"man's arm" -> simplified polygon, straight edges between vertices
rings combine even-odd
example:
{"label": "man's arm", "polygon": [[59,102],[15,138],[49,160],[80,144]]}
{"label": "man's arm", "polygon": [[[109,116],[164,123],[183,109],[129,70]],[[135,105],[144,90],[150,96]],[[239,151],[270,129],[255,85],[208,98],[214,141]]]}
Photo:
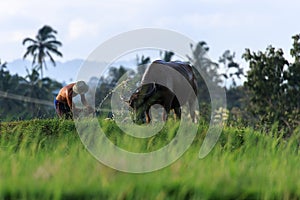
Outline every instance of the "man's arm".
{"label": "man's arm", "polygon": [[94,112],[94,110],[88,103],[86,99],[84,94],[79,95],[81,96],[81,101],[84,106],[86,106],[86,107],[89,111],[90,112]]}
{"label": "man's arm", "polygon": [[68,90],[66,90],[66,97],[67,103],[71,110],[75,109],[75,103],[73,106],[73,104],[72,100],[73,102],[72,97],[72,92]]}
{"label": "man's arm", "polygon": [[90,107],[90,106],[87,101],[84,94],[79,95],[81,96],[81,101],[84,106],[89,107]]}

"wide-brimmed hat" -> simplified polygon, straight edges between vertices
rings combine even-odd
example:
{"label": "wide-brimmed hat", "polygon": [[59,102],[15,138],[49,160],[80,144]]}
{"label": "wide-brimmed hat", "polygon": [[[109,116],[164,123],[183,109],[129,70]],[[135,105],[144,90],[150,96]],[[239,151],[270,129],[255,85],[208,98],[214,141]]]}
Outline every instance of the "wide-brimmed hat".
{"label": "wide-brimmed hat", "polygon": [[75,93],[82,94],[86,93],[89,89],[89,86],[83,81],[79,81],[73,86],[73,90]]}

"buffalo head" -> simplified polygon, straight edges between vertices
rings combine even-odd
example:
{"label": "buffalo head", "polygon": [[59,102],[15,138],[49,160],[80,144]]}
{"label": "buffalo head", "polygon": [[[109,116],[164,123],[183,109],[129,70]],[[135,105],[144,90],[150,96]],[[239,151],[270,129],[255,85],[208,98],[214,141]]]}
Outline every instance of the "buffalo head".
{"label": "buffalo head", "polygon": [[130,98],[127,102],[131,109],[132,109],[131,116],[134,123],[138,124],[149,123],[150,121],[149,110],[152,104],[150,102],[154,100],[156,91],[156,84],[154,83],[150,83],[152,84],[147,84],[143,85],[136,89],[136,91],[132,94]]}

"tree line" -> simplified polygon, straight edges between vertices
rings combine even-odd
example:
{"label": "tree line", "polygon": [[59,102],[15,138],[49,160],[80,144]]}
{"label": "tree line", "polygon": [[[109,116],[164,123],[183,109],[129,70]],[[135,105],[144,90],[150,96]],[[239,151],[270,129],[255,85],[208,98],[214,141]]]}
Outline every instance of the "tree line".
{"label": "tree line", "polygon": [[[282,49],[269,46],[263,51],[253,52],[249,49],[245,49],[242,57],[249,66],[249,71],[243,72],[244,66],[240,66],[236,61],[235,53],[227,50],[221,55],[218,61],[213,61],[207,58],[209,47],[204,41],[199,42],[194,46],[191,45],[192,51],[192,55],[188,55],[186,60],[194,65],[201,66],[207,77],[208,77],[215,83],[226,90],[227,100],[227,108],[229,112],[229,124],[236,124],[251,125],[260,128],[272,128],[275,124],[279,131],[283,130],[290,134],[300,125],[300,36],[299,34],[292,37],[293,43],[289,53],[293,60],[289,61],[285,56]],[[0,121],[11,120],[50,117],[54,117],[54,111],[53,107],[19,100],[15,98],[9,98],[5,97],[4,93],[11,94],[17,94],[21,96],[43,100],[51,102],[54,97],[54,92],[61,88],[63,84],[44,76],[44,70],[47,69],[46,62],[48,58],[55,67],[55,60],[53,55],[61,57],[64,55],[58,50],[63,44],[56,39],[57,31],[50,26],[44,25],[38,32],[35,38],[24,38],[23,43],[26,47],[26,51],[22,58],[32,57],[32,68],[27,70],[27,76],[23,77],[16,75],[12,75],[7,68],[6,63],[0,63],[0,89],[2,96],[0,96],[0,104],[5,106],[0,107]],[[92,81],[100,83],[96,86],[96,104],[97,106],[116,85],[120,77],[130,70],[123,66],[110,67],[108,75]],[[209,120],[210,104],[209,94],[205,83],[200,74],[196,74],[199,88],[200,115]],[[137,74],[141,74],[145,69],[145,65],[151,62],[151,58],[142,56],[137,58],[136,65]],[[167,61],[171,61],[175,53],[170,51],[161,52],[161,59]],[[241,81],[242,77],[245,81]]]}

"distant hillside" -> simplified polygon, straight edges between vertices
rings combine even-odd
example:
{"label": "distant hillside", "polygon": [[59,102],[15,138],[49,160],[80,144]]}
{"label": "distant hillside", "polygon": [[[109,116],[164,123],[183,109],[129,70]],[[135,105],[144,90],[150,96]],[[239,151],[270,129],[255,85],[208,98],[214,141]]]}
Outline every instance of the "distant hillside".
{"label": "distant hillside", "polygon": [[[56,62],[56,66],[54,67],[51,63],[47,62],[47,70],[44,71],[44,76],[46,76],[54,79],[60,82],[67,82],[74,81],[80,68],[84,61],[85,60],[79,59],[75,59],[70,61],[62,62]],[[7,66],[9,70],[12,74],[18,74],[22,76],[26,76],[27,75],[26,68],[31,69],[31,61],[20,59],[18,59],[8,63]]]}
{"label": "distant hillside", "polygon": [[[55,67],[49,62],[46,63],[48,69],[44,71],[44,76],[49,77],[63,83],[64,82],[68,83],[69,82],[75,81],[82,65],[85,61],[86,60],[80,59],[74,59],[69,61],[63,62],[57,61]],[[9,70],[11,74],[17,74],[21,76],[25,76],[27,75],[26,68],[31,69],[31,61],[27,60],[20,59],[16,59],[16,60],[7,63],[8,70]],[[119,61],[115,63],[114,64],[115,67],[120,67],[118,66],[122,65],[126,67],[131,67],[135,64],[133,60],[131,61]],[[106,66],[104,62],[100,63],[99,63],[91,61],[84,64],[88,64],[92,68],[94,68],[98,66]],[[95,76],[100,76],[100,74],[98,75],[96,74],[92,74]]]}

